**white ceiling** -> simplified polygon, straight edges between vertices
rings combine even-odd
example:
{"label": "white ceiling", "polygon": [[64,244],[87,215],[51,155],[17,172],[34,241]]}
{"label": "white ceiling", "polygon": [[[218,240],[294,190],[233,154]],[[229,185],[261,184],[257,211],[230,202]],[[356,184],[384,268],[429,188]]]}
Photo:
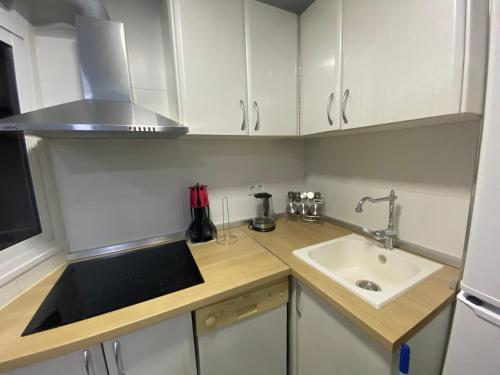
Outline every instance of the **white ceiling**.
{"label": "white ceiling", "polygon": [[298,14],[302,13],[314,0],[258,0],[264,3],[275,6],[279,8],[285,9]]}

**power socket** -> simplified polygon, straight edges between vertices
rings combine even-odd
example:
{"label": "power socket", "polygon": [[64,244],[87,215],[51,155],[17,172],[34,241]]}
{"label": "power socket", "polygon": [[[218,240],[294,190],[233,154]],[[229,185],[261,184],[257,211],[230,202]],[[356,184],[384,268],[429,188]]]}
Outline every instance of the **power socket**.
{"label": "power socket", "polygon": [[251,183],[247,185],[247,195],[254,195],[257,193],[264,192],[265,190],[265,184],[260,182],[256,182],[258,183]]}

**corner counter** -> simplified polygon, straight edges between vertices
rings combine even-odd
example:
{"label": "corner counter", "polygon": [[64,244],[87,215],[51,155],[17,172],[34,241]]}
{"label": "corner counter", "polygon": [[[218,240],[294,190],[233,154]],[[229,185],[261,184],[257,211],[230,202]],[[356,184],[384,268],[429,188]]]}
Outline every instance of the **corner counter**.
{"label": "corner counter", "polygon": [[274,231],[266,233],[255,232],[245,227],[240,228],[247,234],[290,267],[292,275],[322,298],[328,304],[346,316],[355,324],[366,332],[385,348],[392,352],[397,349],[428,323],[446,307],[454,301],[456,293],[450,286],[452,282],[459,279],[460,271],[455,268],[445,265],[438,271],[393,301],[379,309],[373,306],[314,268],[293,255],[294,250],[355,233],[331,223],[308,223],[279,218]]}

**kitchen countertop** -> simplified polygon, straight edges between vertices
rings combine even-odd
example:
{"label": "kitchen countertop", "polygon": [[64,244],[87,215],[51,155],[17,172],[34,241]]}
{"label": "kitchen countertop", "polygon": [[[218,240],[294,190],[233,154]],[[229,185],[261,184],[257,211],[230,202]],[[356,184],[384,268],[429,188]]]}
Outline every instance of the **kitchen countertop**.
{"label": "kitchen countertop", "polygon": [[277,221],[276,230],[266,233],[260,233],[242,227],[241,229],[289,266],[291,270],[291,274],[307,287],[319,295],[332,307],[341,312],[388,350],[393,351],[399,348],[401,344],[408,340],[449,304],[453,302],[456,292],[449,287],[451,280],[459,280],[460,270],[446,265],[434,274],[393,301],[378,309],[366,302],[311,266],[307,264],[292,254],[294,250],[354,233],[348,230],[330,223],[306,223],[299,221],[289,221],[282,218]]}
{"label": "kitchen countertop", "polygon": [[381,309],[377,309],[292,254],[294,250],[317,243],[348,235],[354,232],[330,223],[307,223],[291,221],[282,218],[278,220],[276,230],[268,233],[261,233],[249,230],[246,226],[234,229],[232,233],[239,237],[239,242],[230,246],[222,246],[212,242],[189,246],[205,280],[205,283],[128,307],[68,325],[24,337],[21,334],[65,267],[59,269],[0,310],[0,373],[94,345],[148,326],[180,314],[192,311],[285,278],[291,274],[307,287],[319,295],[330,305],[344,314],[388,350],[394,351],[454,300],[455,292],[449,288],[450,282],[459,278],[459,270],[445,265],[433,275]]}
{"label": "kitchen countertop", "polygon": [[238,242],[230,246],[221,246],[214,241],[202,244],[190,245],[191,252],[204,278],[204,283],[173,293],[95,317],[64,326],[27,336],[21,338],[21,334],[44,299],[63,271],[65,267],[59,269],[0,310],[0,373],[94,345],[148,326],[177,315],[198,309],[270,283],[288,278],[289,268],[238,228],[231,232],[239,238]]}

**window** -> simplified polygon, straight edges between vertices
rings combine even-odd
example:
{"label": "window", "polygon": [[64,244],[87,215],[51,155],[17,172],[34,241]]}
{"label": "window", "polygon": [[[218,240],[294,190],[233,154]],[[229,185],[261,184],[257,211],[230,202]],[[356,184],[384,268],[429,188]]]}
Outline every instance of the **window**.
{"label": "window", "polygon": [[0,230],[0,250],[4,249],[41,233],[41,225],[36,202],[28,159],[25,141],[22,132],[1,132],[0,137]]}
{"label": "window", "polygon": [[[1,132],[0,137],[0,250],[4,249],[41,233],[41,227],[36,202],[23,132]],[[20,113],[19,103],[14,66],[12,47],[0,41],[0,118],[6,117]]]}
{"label": "window", "polygon": [[[25,227],[25,231],[21,231],[14,240],[8,240],[16,243],[9,245],[1,240],[0,251],[0,287],[11,281],[23,273],[57,253],[67,251],[67,243],[59,205],[57,189],[48,147],[45,141],[36,137],[27,136],[18,138],[19,147],[18,151],[22,149],[22,163],[29,175],[24,174],[24,192],[19,191],[15,194],[23,194],[24,198],[23,216],[26,220],[15,228]],[[0,75],[4,75],[0,82],[0,110],[5,115],[18,113],[19,109],[24,112],[36,109],[37,104],[35,91],[36,81],[31,68],[33,59],[32,52],[32,36],[27,28],[22,38],[0,27]],[[0,142],[0,186],[3,182],[2,173],[5,163],[2,159],[3,146]],[[1,217],[4,215],[4,203],[0,202],[0,231],[4,231]],[[14,71],[14,76],[6,74]]]}
{"label": "window", "polygon": [[4,42],[0,41],[0,118],[6,117],[20,113],[20,109],[15,75],[13,54],[12,47]]}

